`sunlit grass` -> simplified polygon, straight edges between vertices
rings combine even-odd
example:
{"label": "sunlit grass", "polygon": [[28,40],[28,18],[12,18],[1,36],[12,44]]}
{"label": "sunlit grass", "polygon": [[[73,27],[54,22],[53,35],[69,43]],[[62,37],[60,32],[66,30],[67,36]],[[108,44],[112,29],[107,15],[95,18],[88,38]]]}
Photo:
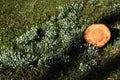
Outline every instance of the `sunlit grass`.
{"label": "sunlit grass", "polygon": [[58,12],[57,8],[60,6],[62,6],[67,3],[72,1],[76,1],[74,0],[11,0],[13,1],[9,0],[1,0],[0,3],[1,4],[0,7],[1,11],[0,9],[0,37],[1,39],[0,46],[3,45],[8,45],[6,46],[10,45],[9,42],[16,37],[19,36],[24,33],[28,30],[35,25],[35,26],[41,24],[43,22],[44,22],[49,19],[50,16],[54,15]]}

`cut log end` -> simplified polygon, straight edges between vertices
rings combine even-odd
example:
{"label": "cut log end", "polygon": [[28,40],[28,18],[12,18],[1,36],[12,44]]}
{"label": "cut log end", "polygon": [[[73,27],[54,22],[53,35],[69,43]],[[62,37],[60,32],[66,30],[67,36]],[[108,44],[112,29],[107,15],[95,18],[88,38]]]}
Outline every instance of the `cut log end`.
{"label": "cut log end", "polygon": [[84,33],[84,38],[87,43],[92,44],[99,48],[103,47],[110,39],[111,37],[111,33],[109,29],[106,25],[102,24],[93,24],[87,28]]}

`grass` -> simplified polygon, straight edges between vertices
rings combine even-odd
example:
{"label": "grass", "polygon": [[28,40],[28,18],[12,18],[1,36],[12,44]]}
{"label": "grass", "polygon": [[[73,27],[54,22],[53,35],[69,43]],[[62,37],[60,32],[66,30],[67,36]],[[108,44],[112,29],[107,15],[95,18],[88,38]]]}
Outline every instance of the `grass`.
{"label": "grass", "polygon": [[0,3],[1,4],[0,7],[1,8],[0,13],[0,46],[5,45],[10,46],[10,43],[9,42],[16,37],[19,36],[24,33],[32,27],[34,26],[32,25],[38,25],[42,23],[43,22],[44,22],[49,19],[50,16],[54,15],[58,12],[57,8],[60,6],[62,6],[67,3],[69,2],[76,1],[74,0],[50,0],[52,1],[48,0],[30,0],[32,1],[26,0],[1,0]]}

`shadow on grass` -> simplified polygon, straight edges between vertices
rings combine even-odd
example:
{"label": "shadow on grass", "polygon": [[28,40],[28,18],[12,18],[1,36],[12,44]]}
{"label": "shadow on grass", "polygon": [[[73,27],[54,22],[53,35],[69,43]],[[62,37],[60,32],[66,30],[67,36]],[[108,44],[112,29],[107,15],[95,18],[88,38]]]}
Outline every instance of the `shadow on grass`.
{"label": "shadow on grass", "polygon": [[[117,58],[109,59],[109,58],[103,62],[105,62],[105,64],[100,66],[100,64],[98,68],[98,66],[93,68],[89,74],[84,77],[83,80],[104,80],[107,75],[111,73],[111,72],[116,70],[119,69],[120,69],[120,62],[119,64],[120,60],[120,56],[115,57]],[[110,30],[111,32],[111,38],[109,42],[108,41],[108,45],[110,42],[110,44],[114,44],[114,42],[119,36],[120,38],[119,32],[120,34],[120,30],[115,28],[111,27],[110,26],[114,26],[114,24],[118,21],[120,21],[120,13],[116,13],[112,14],[108,16],[103,17],[99,22],[100,23],[102,23],[108,26],[109,26]],[[104,48],[103,46],[102,50]]]}
{"label": "shadow on grass", "polygon": [[113,44],[115,39],[118,37],[119,37],[120,30],[119,30],[114,27],[111,27],[118,21],[120,21],[120,12],[116,12],[118,13],[114,13],[108,16],[103,17],[103,18],[98,22],[106,25],[110,28],[111,34],[111,38],[109,42],[107,43],[112,43]]}
{"label": "shadow on grass", "polygon": [[[69,54],[69,59],[71,60],[67,63],[62,62],[54,65],[52,66],[51,67],[47,72],[47,73],[43,78],[42,80],[58,80],[58,79],[61,75],[61,73],[65,75],[69,75],[68,72],[69,70],[73,69],[73,66],[75,68],[76,67],[75,62],[76,61],[77,61],[78,54],[79,56],[81,51],[81,54],[85,49],[83,44],[84,42],[85,41],[81,39],[81,42],[76,46],[81,46],[83,47],[75,48],[73,45],[74,43],[70,46],[69,50],[63,52],[66,54],[66,52],[68,56]],[[74,42],[74,41],[74,37],[72,41]],[[76,36],[78,36],[77,34]],[[75,79],[77,79],[76,77]]]}
{"label": "shadow on grass", "polygon": [[114,59],[112,59],[106,63],[105,64],[105,65],[98,67],[93,68],[89,74],[87,76],[86,74],[86,78],[85,76],[83,80],[104,80],[106,76],[112,72],[113,71],[114,71],[118,69],[120,69],[120,62],[119,64],[120,60],[120,56],[119,56]]}
{"label": "shadow on grass", "polygon": [[120,21],[120,12],[119,11],[115,13],[113,13],[110,15],[104,17],[98,22],[101,23],[102,23],[110,27],[112,25],[117,21]]}
{"label": "shadow on grass", "polygon": [[[84,40],[80,40],[83,42],[79,43],[79,47],[81,45],[84,47],[80,48],[73,48],[71,45],[71,47],[67,52],[70,57],[70,63],[66,64],[65,63],[61,63],[54,65],[49,69],[47,73],[43,78],[43,80],[58,80],[58,76],[59,78],[61,73],[66,74],[68,73],[68,69],[69,71],[72,67],[73,69],[73,65],[75,68],[74,62],[75,62],[77,57],[79,54],[80,53],[84,52],[85,48],[83,44],[85,43]],[[84,80],[104,80],[104,79],[106,76],[107,75],[111,72],[117,69],[119,69],[120,63],[119,64],[120,60],[120,56],[118,56],[114,59],[111,59],[111,60],[105,63],[105,65],[100,66],[100,64],[98,68],[98,66],[93,68],[91,71],[92,72],[87,73],[89,74],[87,75],[81,79]],[[119,20],[120,20],[120,14],[113,14],[109,16],[106,16],[99,21],[99,23],[102,23],[108,26],[110,26],[114,25],[115,22]],[[111,43],[113,44],[115,39],[118,37],[119,37],[120,30],[110,27],[111,34],[111,38],[109,42],[107,43]],[[78,79],[76,78],[75,78],[76,80]]]}

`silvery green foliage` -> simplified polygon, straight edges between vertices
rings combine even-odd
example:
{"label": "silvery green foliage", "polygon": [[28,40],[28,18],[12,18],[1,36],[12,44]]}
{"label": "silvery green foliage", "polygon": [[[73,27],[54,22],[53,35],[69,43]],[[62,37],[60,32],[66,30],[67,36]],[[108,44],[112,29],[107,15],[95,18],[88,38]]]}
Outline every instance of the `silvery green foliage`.
{"label": "silvery green foliage", "polygon": [[[59,12],[60,12],[58,16],[59,19],[62,19],[68,17],[72,19],[72,20],[75,19],[77,18],[74,16],[75,17],[71,16],[74,15],[78,16],[76,15],[80,13],[80,10],[81,12],[84,6],[84,3],[83,2],[79,3],[74,2],[70,4],[69,4],[64,7],[59,7]],[[69,14],[69,15],[68,16],[68,14]]]}
{"label": "silvery green foliage", "polygon": [[[116,28],[119,29],[120,29],[120,25],[118,24],[116,24]],[[120,32],[119,33],[120,35]]]}
{"label": "silvery green foliage", "polygon": [[114,45],[119,51],[120,53],[120,39],[116,40],[118,41],[115,41]]}
{"label": "silvery green foliage", "polygon": [[[120,36],[118,37],[117,38],[114,42],[114,47],[118,49],[120,53]],[[119,24],[116,24],[115,29],[116,29],[120,30],[120,26]],[[120,31],[119,31],[118,35],[120,35]]]}
{"label": "silvery green foliage", "polygon": [[106,16],[110,15],[110,14],[115,12],[120,13],[120,3],[115,3],[114,5],[109,7],[107,11],[105,12],[106,14],[105,13]]}
{"label": "silvery green foliage", "polygon": [[61,42],[62,44],[66,44],[62,47],[67,48],[69,48],[70,45],[71,47],[72,43],[74,47],[75,45],[77,48],[77,44],[78,44],[83,31],[85,30],[80,28],[82,27],[81,26],[78,22],[78,19],[81,17],[77,14],[79,14],[83,8],[83,3],[80,4],[79,2],[79,4],[74,2],[74,3],[71,4],[63,8],[63,7],[58,8],[60,9],[60,12],[58,16],[59,21],[61,30],[60,31],[60,35],[59,35],[62,41]]}
{"label": "silvery green foliage", "polygon": [[0,45],[1,43],[1,35],[0,37]]}
{"label": "silvery green foliage", "polygon": [[[59,63],[68,63],[69,61],[69,56],[64,54],[54,54],[56,55],[52,55],[45,57],[44,57],[40,59],[39,59],[38,64],[40,67],[47,66],[45,67],[50,67],[52,65]],[[44,64],[41,64],[42,63]]]}
{"label": "silvery green foliage", "polygon": [[[37,28],[36,27],[32,27],[30,31],[28,31],[24,34],[14,40],[13,40],[12,44],[13,42],[13,47],[10,48],[10,49],[3,47],[1,47],[0,52],[1,50],[0,54],[1,52],[0,57],[0,61],[5,65],[12,66],[14,68],[24,68],[26,67],[31,63],[36,60],[37,60],[37,54],[34,49],[34,44],[32,43],[29,43],[29,41],[31,41],[35,39],[35,38],[39,38],[39,37],[36,32],[37,32]],[[28,45],[27,45],[28,43],[30,44]]]}
{"label": "silvery green foliage", "polygon": [[[53,16],[50,20],[46,22],[41,25],[41,29],[46,32],[45,33],[43,37],[42,35],[42,37],[38,35],[37,32],[38,27],[34,27],[30,29],[32,30],[26,32],[26,33],[19,37],[15,39],[13,43],[14,43],[13,47],[15,47],[15,51],[14,49],[1,49],[1,62],[6,65],[8,65],[14,67],[20,67],[22,68],[29,64],[31,62],[37,59],[38,58],[38,64],[41,65],[48,61],[48,62],[54,59],[54,60],[56,59],[57,60],[53,63],[49,62],[52,64],[62,62],[60,61],[67,62],[68,60],[68,56],[61,55],[63,54],[70,48],[68,47],[73,45],[71,44],[75,44],[73,46],[77,47],[78,46],[79,38],[81,37],[81,33],[84,31],[80,29],[80,25],[78,24],[78,20],[79,16],[78,15],[80,11],[81,11],[83,7],[83,3],[79,4],[74,2],[75,3],[70,4],[63,8],[61,7],[62,10],[60,12],[57,17]],[[38,41],[36,40],[37,38],[38,40]],[[43,61],[43,63],[40,62]],[[55,20],[58,19],[57,21]],[[41,37],[41,39],[39,38]],[[39,34],[39,31],[38,32]],[[36,57],[37,55],[37,58]]]}
{"label": "silvery green foliage", "polygon": [[17,68],[15,67],[22,69],[20,68],[25,68],[27,66],[32,62],[36,60],[38,58],[36,56],[32,55],[31,54],[26,52],[27,51],[21,51],[23,50],[19,51],[13,51],[12,49],[2,48],[1,51],[0,57],[0,61],[5,65],[12,66],[13,68]]}
{"label": "silvery green foliage", "polygon": [[[83,3],[79,4],[74,2],[71,4],[69,4],[64,7],[60,7],[60,14],[59,12],[58,17],[53,16],[50,21],[47,21],[44,25],[43,23],[42,29],[45,30],[45,36],[42,38],[44,42],[43,43],[39,43],[39,47],[43,48],[45,49],[41,51],[44,51],[41,56],[42,56],[38,63],[40,64],[38,65],[42,65],[41,62],[50,61],[46,58],[48,57],[52,55],[53,55],[53,59],[54,57],[54,53],[56,55],[64,54],[65,51],[68,51],[69,47],[73,46],[75,47],[79,47],[78,44],[80,41],[80,39],[82,35],[82,33],[84,30],[79,27],[81,27],[79,23],[78,24],[78,20],[79,16],[78,15],[80,11],[81,11],[83,7]],[[64,59],[68,59],[68,57],[64,58],[61,55],[62,60],[64,60],[64,62],[68,61]],[[54,58],[58,61],[59,63],[59,60],[57,60],[58,56]],[[55,21],[57,18],[57,22]],[[47,54],[49,53],[49,55],[45,55]],[[58,24],[58,26],[55,25]],[[49,64],[54,64],[52,63],[51,63]],[[50,60],[52,60],[51,58]],[[56,61],[55,63],[57,63]]]}
{"label": "silvery green foliage", "polygon": [[99,0],[90,0],[87,2],[91,5],[96,5],[97,4]]}
{"label": "silvery green foliage", "polygon": [[114,12],[115,11],[120,11],[120,3],[117,3],[112,6]]}
{"label": "silvery green foliage", "polygon": [[[118,37],[114,42],[114,47],[118,49],[119,53],[120,51],[120,37]],[[120,33],[119,34],[120,36]]]}
{"label": "silvery green foliage", "polygon": [[22,46],[26,44],[31,40],[32,40],[36,37],[38,37],[36,31],[37,33],[37,28],[36,27],[32,27],[30,31],[28,31],[24,34],[18,38],[15,39],[15,43],[18,45],[22,45]]}
{"label": "silvery green foliage", "polygon": [[56,29],[57,31],[57,29],[56,25],[52,22],[51,21],[47,21],[44,25],[43,23],[42,29],[45,30],[45,36],[43,36],[42,41],[39,43],[37,44],[39,45],[38,48],[39,46],[42,50],[43,52],[44,50],[43,54],[46,54],[46,52],[53,54],[54,53],[53,49],[54,49],[57,43],[57,38],[56,40],[57,36],[56,38],[57,33]]}
{"label": "silvery green foliage", "polygon": [[82,55],[83,61],[81,61],[79,68],[79,72],[80,70],[81,74],[84,74],[90,71],[92,69],[90,68],[97,65],[97,61],[95,61],[94,57],[100,57],[100,55],[98,53],[98,49],[91,45],[86,45],[86,50],[84,52],[83,57]]}

